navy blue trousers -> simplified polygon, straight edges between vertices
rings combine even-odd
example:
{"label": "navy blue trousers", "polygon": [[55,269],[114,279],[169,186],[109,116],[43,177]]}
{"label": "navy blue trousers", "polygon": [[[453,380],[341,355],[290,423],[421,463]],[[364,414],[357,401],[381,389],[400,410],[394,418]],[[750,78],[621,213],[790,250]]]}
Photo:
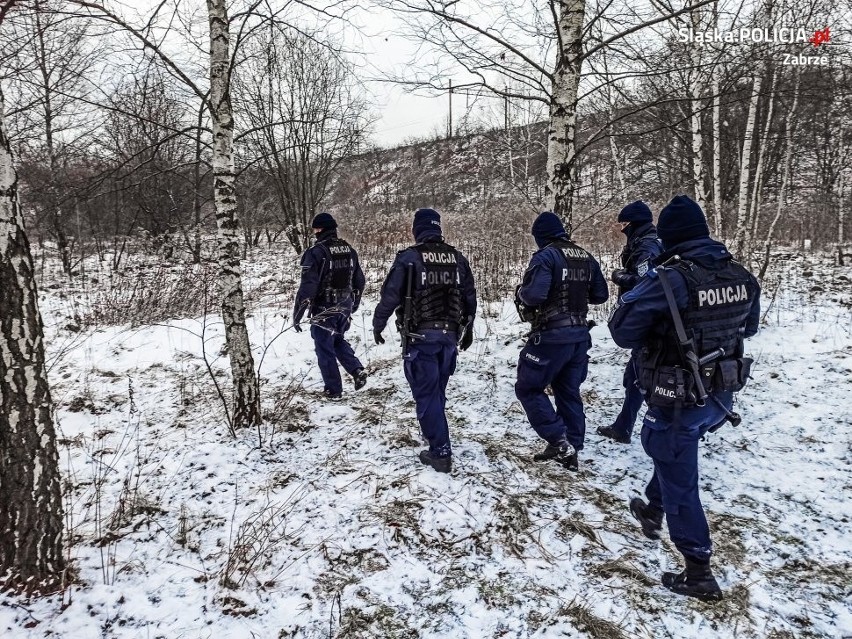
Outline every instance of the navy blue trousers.
{"label": "navy blue trousers", "polygon": [[310,334],[314,341],[316,355],[325,390],[333,394],[342,393],[342,381],[338,366],[338,361],[349,374],[363,367],[360,361],[355,355],[351,346],[344,338],[344,333],[348,329],[349,319],[349,313],[333,313],[311,326]]}
{"label": "navy blue trousers", "polygon": [[[645,416],[641,436],[643,447],[654,463],[654,472],[645,491],[651,505],[665,512],[671,540],[682,554],[700,562],[708,562],[712,553],[712,545],[707,522],[699,496],[698,449],[699,439],[713,426],[723,421],[726,413],[709,396],[704,407],[683,408],[678,423],[674,423],[674,410],[649,407]],[[715,393],[717,399],[729,409],[732,405],[732,393]]]}
{"label": "navy blue trousers", "polygon": [[631,357],[626,366],[623,378],[623,385],[625,389],[625,396],[621,411],[614,422],[612,426],[617,433],[627,436],[631,435],[634,429],[635,421],[644,399],[641,391],[636,383],[637,379],[634,356],[631,353]]}
{"label": "navy blue trousers", "polygon": [[[535,344],[531,341],[522,349],[519,359],[515,392],[525,411],[531,425],[538,435],[554,446],[565,438],[577,450],[584,448],[585,419],[579,385],[586,379],[588,371],[588,351],[591,346],[591,338],[579,342],[563,344],[556,343]],[[545,391],[546,386],[551,386],[556,404],[555,409]]]}
{"label": "navy blue trousers", "polygon": [[425,338],[415,340],[410,344],[404,357],[404,372],[415,400],[417,417],[423,435],[429,443],[429,450],[434,457],[448,457],[452,454],[448,424],[445,413],[447,384],[456,367],[457,354],[456,333],[431,330],[421,331]]}

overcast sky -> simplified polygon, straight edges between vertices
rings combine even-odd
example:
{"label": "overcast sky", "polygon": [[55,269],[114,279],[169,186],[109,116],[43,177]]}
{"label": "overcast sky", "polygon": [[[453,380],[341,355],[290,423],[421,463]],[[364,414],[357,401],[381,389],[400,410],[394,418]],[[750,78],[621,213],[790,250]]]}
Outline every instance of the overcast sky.
{"label": "overcast sky", "polygon": [[[429,95],[424,91],[416,92],[408,88],[381,81],[392,74],[404,75],[408,64],[419,55],[414,44],[402,37],[403,28],[400,21],[389,11],[365,7],[352,17],[357,31],[349,30],[346,34],[346,41],[362,64],[363,79],[370,94],[374,115],[378,118],[373,128],[373,141],[382,146],[391,146],[402,143],[409,139],[429,136],[435,131],[446,132],[449,104],[449,95]],[[455,115],[459,115],[460,99],[458,95],[454,104]],[[446,82],[454,79],[448,76]]]}

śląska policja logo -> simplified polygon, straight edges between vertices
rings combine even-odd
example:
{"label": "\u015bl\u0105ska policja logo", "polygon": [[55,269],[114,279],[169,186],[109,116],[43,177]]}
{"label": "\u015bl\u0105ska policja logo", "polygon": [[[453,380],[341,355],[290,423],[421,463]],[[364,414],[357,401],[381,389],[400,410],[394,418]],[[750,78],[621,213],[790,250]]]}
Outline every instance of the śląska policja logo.
{"label": "\u015bl\u0105ska policja logo", "polygon": [[[705,31],[696,31],[689,27],[684,27],[677,30],[677,41],[681,43],[709,44],[718,43],[734,44],[753,43],[764,43],[782,45],[810,43],[816,49],[831,42],[830,26],[809,33],[804,27],[749,28],[745,27],[735,30],[723,30],[716,28]],[[781,64],[799,66],[809,65],[826,66],[830,63],[827,55],[812,55],[785,53]]]}

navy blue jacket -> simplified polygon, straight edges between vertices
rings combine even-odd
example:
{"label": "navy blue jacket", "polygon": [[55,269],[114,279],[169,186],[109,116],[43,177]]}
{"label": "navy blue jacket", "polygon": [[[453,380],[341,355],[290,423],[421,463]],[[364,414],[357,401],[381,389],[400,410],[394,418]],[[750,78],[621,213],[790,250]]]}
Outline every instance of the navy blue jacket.
{"label": "navy blue jacket", "polygon": [[656,229],[653,223],[649,222],[636,227],[631,223],[627,228],[627,243],[621,254],[621,263],[625,272],[619,276],[615,282],[619,287],[619,294],[623,294],[633,288],[642,276],[644,276],[652,265],[652,260],[662,253],[662,245],[657,238]]}
{"label": "navy blue jacket", "polygon": [[[320,244],[337,238],[336,230],[328,230],[319,234],[316,243],[305,251],[301,258],[301,282],[295,298],[294,323],[298,323],[309,306],[312,315],[324,310],[320,300],[322,291],[320,289],[322,282],[329,270],[327,250]],[[360,265],[357,254],[353,248],[353,253],[355,261],[351,285],[353,292],[351,312],[357,311],[365,285],[365,277]]]}
{"label": "navy blue jacket", "polygon": [[[610,317],[608,326],[614,341],[623,348],[639,348],[655,338],[665,336],[667,332],[674,330],[669,307],[661,284],[653,268],[632,290],[622,295]],[[662,263],[673,254],[709,269],[720,269],[732,257],[723,244],[709,238],[701,238],[679,244],[657,258],[657,262]],[[676,270],[667,270],[678,308],[683,312],[689,301],[689,294],[685,278]],[[753,300],[746,323],[744,337],[750,337],[757,333],[760,317],[759,294]],[[753,283],[759,292],[759,285],[755,279]]]}
{"label": "navy blue jacket", "polygon": [[[382,286],[380,300],[373,317],[373,329],[379,331],[383,331],[394,312],[404,301],[406,292],[405,288],[406,270],[408,263],[414,263],[417,269],[422,266],[420,253],[412,247],[399,252]],[[462,318],[475,317],[477,305],[475,288],[473,276],[467,259],[459,252],[458,270],[461,281],[462,313]],[[434,235],[426,235],[416,238],[419,243],[442,238]],[[414,290],[418,289],[420,284],[415,282]]]}
{"label": "navy blue jacket", "polygon": [[[541,306],[548,299],[554,272],[561,272],[565,265],[565,260],[557,247],[549,245],[534,253],[524,274],[522,283],[517,293],[518,298],[527,306],[534,307]],[[602,273],[598,262],[590,254],[590,278],[588,294],[588,304],[602,304],[609,298],[609,292],[607,282]],[[573,343],[587,339],[589,330],[586,326],[553,328],[542,332],[538,343]]]}

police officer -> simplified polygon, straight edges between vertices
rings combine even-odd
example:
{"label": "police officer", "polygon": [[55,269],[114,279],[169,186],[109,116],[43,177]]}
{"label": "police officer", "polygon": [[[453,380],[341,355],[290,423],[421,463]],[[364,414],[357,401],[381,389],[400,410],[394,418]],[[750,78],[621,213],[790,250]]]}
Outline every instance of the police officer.
{"label": "police officer", "polygon": [[[536,461],[555,460],[570,470],[578,470],[577,452],[583,448],[585,432],[585,417],[579,389],[588,372],[588,352],[591,342],[587,318],[588,304],[602,304],[608,299],[608,286],[597,261],[586,251],[570,240],[560,219],[552,212],[544,212],[537,217],[532,226],[532,234],[540,250],[533,255],[516,294],[516,303],[523,319],[532,323],[532,330],[527,343],[520,353],[515,390],[531,424],[538,435],[547,441],[546,449],[532,457]],[[556,404],[556,411],[545,393],[546,386],[551,386]]]}
{"label": "police officer", "polygon": [[[739,417],[731,412],[733,393],[744,386],[751,360],[743,357],[743,338],[756,334],[759,318],[759,285],[753,276],[733,259],[724,245],[711,239],[703,210],[687,196],[678,195],[661,211],[656,228],[665,252],[656,259],[660,265],[621,298],[608,324],[617,345],[640,350],[637,365],[639,384],[649,405],[641,432],[642,445],[654,464],[654,472],[646,489],[647,503],[638,497],[631,500],[630,508],[646,536],[658,539],[664,515],[672,541],[685,558],[685,569],[678,573],[664,572],[662,584],[675,593],[712,601],[723,597],[710,566],[712,547],[707,521],[699,498],[698,442],[706,433],[720,427],[726,419],[736,423]],[[702,357],[692,376],[689,362]],[[708,396],[702,401],[697,377]]]}
{"label": "police officer", "polygon": [[[457,345],[464,351],[473,343],[473,321],[476,311],[476,294],[473,277],[467,259],[455,248],[444,242],[438,212],[425,207],[414,212],[413,233],[416,244],[398,253],[381,290],[381,298],[373,317],[374,338],[377,344],[384,344],[382,334],[392,313],[397,312],[397,326],[404,335],[404,371],[416,403],[417,416],[423,434],[430,447],[420,452],[419,461],[439,472],[450,473],[452,453],[445,410],[447,384],[456,367]],[[405,304],[410,290],[410,302]]]}
{"label": "police officer", "polygon": [[323,212],[315,216],[311,224],[316,240],[315,244],[304,252],[301,258],[301,282],[296,296],[293,317],[295,331],[301,332],[300,322],[305,312],[309,310],[311,318],[311,335],[313,339],[319,367],[324,384],[324,395],[330,399],[339,399],[342,395],[342,381],[338,366],[338,361],[353,378],[355,390],[362,388],[367,383],[367,373],[348,342],[343,338],[351,323],[351,314],[358,309],[365,284],[365,279],[356,251],[344,240],[337,237],[337,221],[328,213]]}
{"label": "police officer", "polygon": [[[620,212],[616,220],[621,224],[621,232],[626,235],[627,241],[620,257],[621,267],[613,271],[611,281],[618,286],[619,297],[633,288],[642,276],[646,274],[651,265],[651,261],[661,253],[662,246],[658,238],[651,211],[643,201],[636,201],[626,205]],[[642,393],[636,385],[634,353],[631,351],[631,357],[627,363],[623,377],[625,396],[621,411],[612,425],[597,428],[597,433],[620,443],[629,444],[637,415],[643,401]]]}

